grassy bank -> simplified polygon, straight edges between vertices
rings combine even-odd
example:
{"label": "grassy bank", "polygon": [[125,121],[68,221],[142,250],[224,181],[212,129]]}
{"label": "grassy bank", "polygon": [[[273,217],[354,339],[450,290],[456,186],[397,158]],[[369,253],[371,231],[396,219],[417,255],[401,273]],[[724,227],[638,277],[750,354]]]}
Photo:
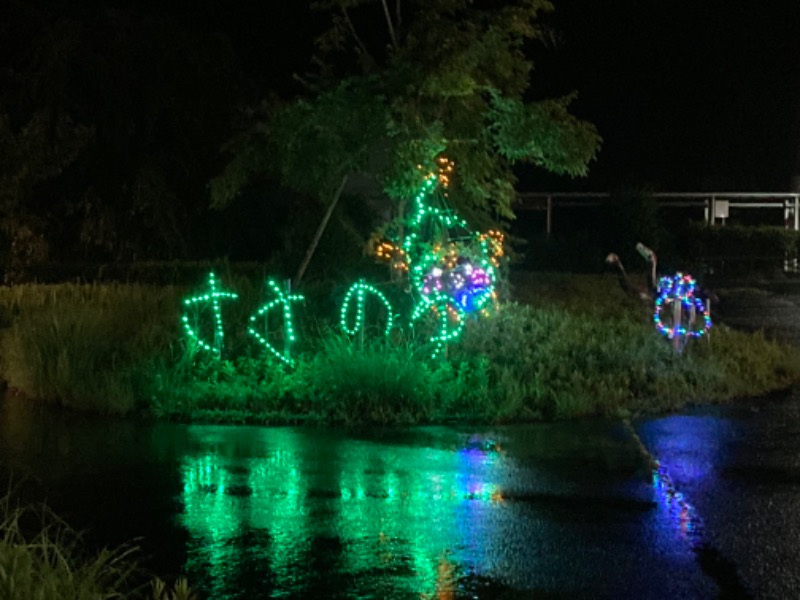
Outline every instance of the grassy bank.
{"label": "grassy bank", "polygon": [[[469,322],[461,340],[448,346],[446,357],[431,359],[424,335],[400,329],[387,340],[369,336],[351,340],[322,318],[299,318],[294,369],[267,357],[239,327],[262,301],[260,285],[246,280],[225,282],[228,289],[236,289],[241,298],[225,316],[233,331],[226,333],[227,357],[218,361],[188,350],[179,327],[180,303],[187,289],[133,285],[90,285],[23,286],[0,289],[0,377],[28,397],[56,402],[70,408],[116,414],[140,413],[163,418],[272,423],[315,421],[328,422],[423,423],[459,420],[510,421],[667,411],[698,402],[716,402],[768,393],[800,381],[799,350],[717,324],[709,337],[693,340],[683,354],[677,356],[653,328],[649,310],[624,296],[612,277],[539,274],[517,276],[512,294],[519,301],[503,303],[491,317]],[[330,315],[335,302],[319,293],[309,306],[298,307],[297,314]]]}

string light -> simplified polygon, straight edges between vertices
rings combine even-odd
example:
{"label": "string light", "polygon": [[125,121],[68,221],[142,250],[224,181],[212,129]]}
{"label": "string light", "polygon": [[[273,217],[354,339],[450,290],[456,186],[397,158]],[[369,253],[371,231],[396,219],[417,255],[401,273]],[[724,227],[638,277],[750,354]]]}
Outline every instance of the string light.
{"label": "string light", "polygon": [[392,268],[408,273],[408,259],[404,250],[396,244],[387,240],[381,240],[376,243],[373,252],[376,258],[382,261],[389,262]]}
{"label": "string light", "polygon": [[224,332],[220,300],[238,299],[238,294],[231,292],[222,291],[218,289],[214,272],[210,272],[208,280],[208,291],[192,297],[184,299],[183,303],[185,307],[198,307],[209,302],[211,306],[213,329],[213,341],[209,343],[201,337],[199,323],[202,309],[194,311],[194,328],[190,322],[190,317],[185,312],[182,316],[183,326],[188,336],[201,348],[212,353],[216,358],[222,355]]}
{"label": "string light", "polygon": [[[432,205],[429,198],[439,189],[446,198],[455,164],[445,157],[437,157],[438,174],[428,173],[414,199],[414,210],[408,221],[407,235],[401,245],[387,240],[376,241],[373,252],[378,259],[390,261],[393,268],[407,272],[411,286],[416,293],[416,302],[410,319],[412,323],[429,314],[436,319],[435,332],[430,338],[436,356],[461,335],[468,314],[488,315],[487,307],[497,299],[495,287],[499,258],[503,256],[503,233],[493,230],[477,235],[470,232],[466,222],[453,210]],[[289,349],[296,339],[293,323],[291,304],[304,299],[302,295],[284,293],[273,279],[266,281],[276,298],[260,307],[250,318],[248,333],[278,359],[289,365],[294,365]],[[344,298],[339,321],[343,330],[352,335],[365,329],[365,307],[367,295],[375,296],[386,311],[385,335],[391,331],[394,319],[391,304],[380,290],[361,280],[351,286]],[[200,337],[198,325],[192,327],[188,314],[182,317],[186,333],[201,347],[217,356],[221,355],[224,336],[220,300],[238,298],[237,294],[218,290],[213,271],[209,277],[209,292],[184,300],[185,306],[196,306],[207,302],[211,304],[214,326],[213,341],[209,342]],[[268,340],[268,313],[282,305],[284,347],[281,352]],[[256,320],[264,318],[266,332],[256,330]],[[351,326],[353,303],[355,312]]]}
{"label": "string light", "polygon": [[[293,366],[294,362],[290,355],[290,347],[296,340],[292,316],[291,303],[304,300],[304,296],[297,294],[285,294],[273,279],[268,279],[267,284],[277,297],[259,308],[255,314],[250,317],[250,325],[247,332],[251,335],[273,355],[289,366]],[[264,336],[254,328],[259,317],[263,317],[266,324],[268,317],[268,312],[279,305],[283,305],[284,352],[280,351],[267,340],[267,331]]]}
{"label": "string light", "polygon": [[[414,211],[408,222],[408,234],[403,241],[403,249],[409,265],[409,279],[418,299],[412,314],[412,323],[426,314],[433,314],[438,320],[437,332],[429,340],[435,345],[434,356],[442,351],[447,343],[458,338],[463,330],[467,314],[476,313],[484,314],[487,304],[497,298],[494,286],[499,259],[503,254],[503,235],[495,230],[477,236],[470,232],[466,223],[452,210],[431,205],[430,198],[439,187],[446,198],[455,164],[445,157],[437,157],[438,174],[427,174],[414,200]],[[461,236],[452,236],[458,229],[462,232]]]}
{"label": "string light", "polygon": [[[393,324],[393,314],[391,304],[383,293],[375,287],[360,280],[351,286],[344,298],[341,310],[340,320],[340,324],[343,330],[348,334],[352,335],[365,328],[365,306],[367,293],[376,297],[384,307],[386,312],[386,322],[384,326],[384,335],[388,335],[392,328]],[[356,300],[355,319],[353,326],[349,328],[348,323],[351,305],[354,296]]]}
{"label": "string light", "polygon": [[[698,338],[705,334],[713,325],[707,307],[701,298],[695,296],[696,282],[690,275],[679,272],[672,276],[665,276],[660,279],[657,287],[658,293],[655,303],[654,323],[657,330],[669,339],[673,339],[677,336],[681,337],[685,336]],[[673,322],[671,327],[664,324],[661,315],[665,307],[675,307],[677,302],[682,316],[685,312],[690,315],[688,328],[681,322]],[[696,329],[691,327],[697,314],[702,315],[702,327]]]}

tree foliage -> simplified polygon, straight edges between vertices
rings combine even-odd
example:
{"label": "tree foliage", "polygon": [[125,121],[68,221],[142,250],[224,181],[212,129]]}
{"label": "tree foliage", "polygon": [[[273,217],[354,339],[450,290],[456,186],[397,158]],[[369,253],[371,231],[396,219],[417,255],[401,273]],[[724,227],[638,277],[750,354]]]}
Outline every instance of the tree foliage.
{"label": "tree foliage", "polygon": [[6,254],[7,273],[30,263],[51,260],[118,260],[178,258],[186,256],[197,241],[193,233],[208,212],[206,186],[209,175],[219,168],[218,147],[229,136],[231,117],[240,81],[228,42],[161,15],[114,8],[91,10],[85,7],[7,2],[0,20],[0,229],[6,236],[0,255]]}
{"label": "tree foliage", "polygon": [[[594,126],[571,115],[568,109],[575,95],[536,101],[527,100],[532,63],[526,52],[530,43],[547,40],[547,30],[540,25],[540,15],[553,9],[548,0],[320,0],[314,6],[330,15],[330,26],[317,40],[316,72],[300,79],[307,85],[309,96],[276,109],[260,130],[267,139],[239,150],[240,156],[260,145],[270,157],[270,164],[287,184],[326,198],[346,173],[368,174],[388,197],[400,201],[414,196],[422,174],[435,169],[434,157],[443,153],[456,162],[457,176],[448,199],[471,220],[479,225],[513,218],[514,164],[526,162],[570,177],[584,175],[601,142]],[[234,166],[217,179],[216,203],[225,204],[234,198],[238,187],[218,182],[247,180]],[[251,171],[268,168],[250,161]]]}

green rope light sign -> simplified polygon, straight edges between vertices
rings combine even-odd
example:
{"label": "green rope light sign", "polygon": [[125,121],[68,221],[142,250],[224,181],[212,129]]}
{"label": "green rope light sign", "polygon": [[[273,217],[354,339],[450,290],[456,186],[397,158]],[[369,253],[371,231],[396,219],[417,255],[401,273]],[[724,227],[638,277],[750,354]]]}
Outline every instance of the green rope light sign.
{"label": "green rope light sign", "polygon": [[[297,294],[285,294],[273,279],[269,279],[267,283],[277,297],[259,308],[257,312],[250,317],[250,325],[247,331],[272,354],[287,365],[293,366],[294,362],[290,355],[290,347],[296,340],[292,316],[291,303],[304,300],[304,296]],[[258,319],[262,317],[267,321],[269,312],[281,304],[283,309],[284,349],[281,353],[267,338],[269,333],[265,331],[263,336],[255,327]]]}
{"label": "green rope light sign", "polygon": [[[354,335],[360,330],[364,331],[365,323],[365,306],[367,294],[375,296],[385,308],[387,317],[384,329],[384,335],[388,335],[392,328],[393,322],[393,316],[391,304],[383,293],[374,286],[366,283],[362,279],[351,286],[344,298],[341,310],[340,320],[340,324],[343,330],[350,335]],[[350,320],[351,306],[355,299],[355,315],[352,328],[348,324]]]}
{"label": "green rope light sign", "polygon": [[[209,275],[207,291],[198,295],[183,300],[184,306],[188,308],[195,307],[194,316],[194,324],[190,323],[190,316],[184,312],[182,316],[183,326],[188,336],[202,349],[212,353],[216,357],[220,357],[222,353],[224,334],[223,322],[220,301],[224,300],[239,299],[236,293],[223,291],[218,289],[215,275],[212,271]],[[210,303],[213,327],[213,338],[211,342],[205,340],[200,333],[200,319],[202,308],[198,308]]]}

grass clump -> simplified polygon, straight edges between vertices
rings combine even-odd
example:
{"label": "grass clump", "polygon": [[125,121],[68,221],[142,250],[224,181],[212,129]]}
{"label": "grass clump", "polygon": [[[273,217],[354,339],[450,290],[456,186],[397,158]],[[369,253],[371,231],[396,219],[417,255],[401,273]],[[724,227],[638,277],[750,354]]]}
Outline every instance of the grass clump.
{"label": "grass clump", "polygon": [[463,343],[454,348],[456,354],[469,356],[481,352],[489,366],[489,388],[495,391],[490,413],[501,419],[516,420],[534,418],[558,419],[584,416],[658,412],[677,409],[687,404],[759,395],[786,387],[800,380],[800,354],[798,350],[766,339],[762,334],[746,334],[721,326],[715,327],[710,337],[693,340],[683,354],[678,354],[645,322],[649,315],[638,311],[620,311],[612,317],[564,308],[541,308],[511,303],[502,307],[495,316],[472,323],[465,333]]}
{"label": "grass clump", "polygon": [[330,333],[323,338],[318,351],[304,361],[299,375],[304,384],[299,393],[307,396],[312,403],[312,409],[328,420],[347,422],[370,422],[384,424],[397,421],[410,423],[430,420],[434,412],[434,394],[433,369],[424,359],[421,348],[415,348],[407,344],[394,344],[379,338],[360,343],[351,341],[346,335]]}
{"label": "grass clump", "polygon": [[80,536],[47,507],[20,506],[14,503],[11,490],[0,501],[0,598],[8,600],[106,600],[126,598],[146,600],[192,600],[196,597],[184,579],[178,580],[172,588],[157,578],[149,585],[141,583],[147,577],[139,567],[135,555],[138,549],[129,545],[111,549],[104,548],[93,554],[84,546]]}
{"label": "grass clump", "polygon": [[127,414],[144,398],[156,362],[166,354],[175,342],[174,325],[179,301],[176,289],[137,285],[82,285],[65,284],[52,286],[28,285],[2,289],[0,300],[8,325],[0,340],[2,377],[12,386],[33,397],[55,401],[69,408],[114,414]]}

